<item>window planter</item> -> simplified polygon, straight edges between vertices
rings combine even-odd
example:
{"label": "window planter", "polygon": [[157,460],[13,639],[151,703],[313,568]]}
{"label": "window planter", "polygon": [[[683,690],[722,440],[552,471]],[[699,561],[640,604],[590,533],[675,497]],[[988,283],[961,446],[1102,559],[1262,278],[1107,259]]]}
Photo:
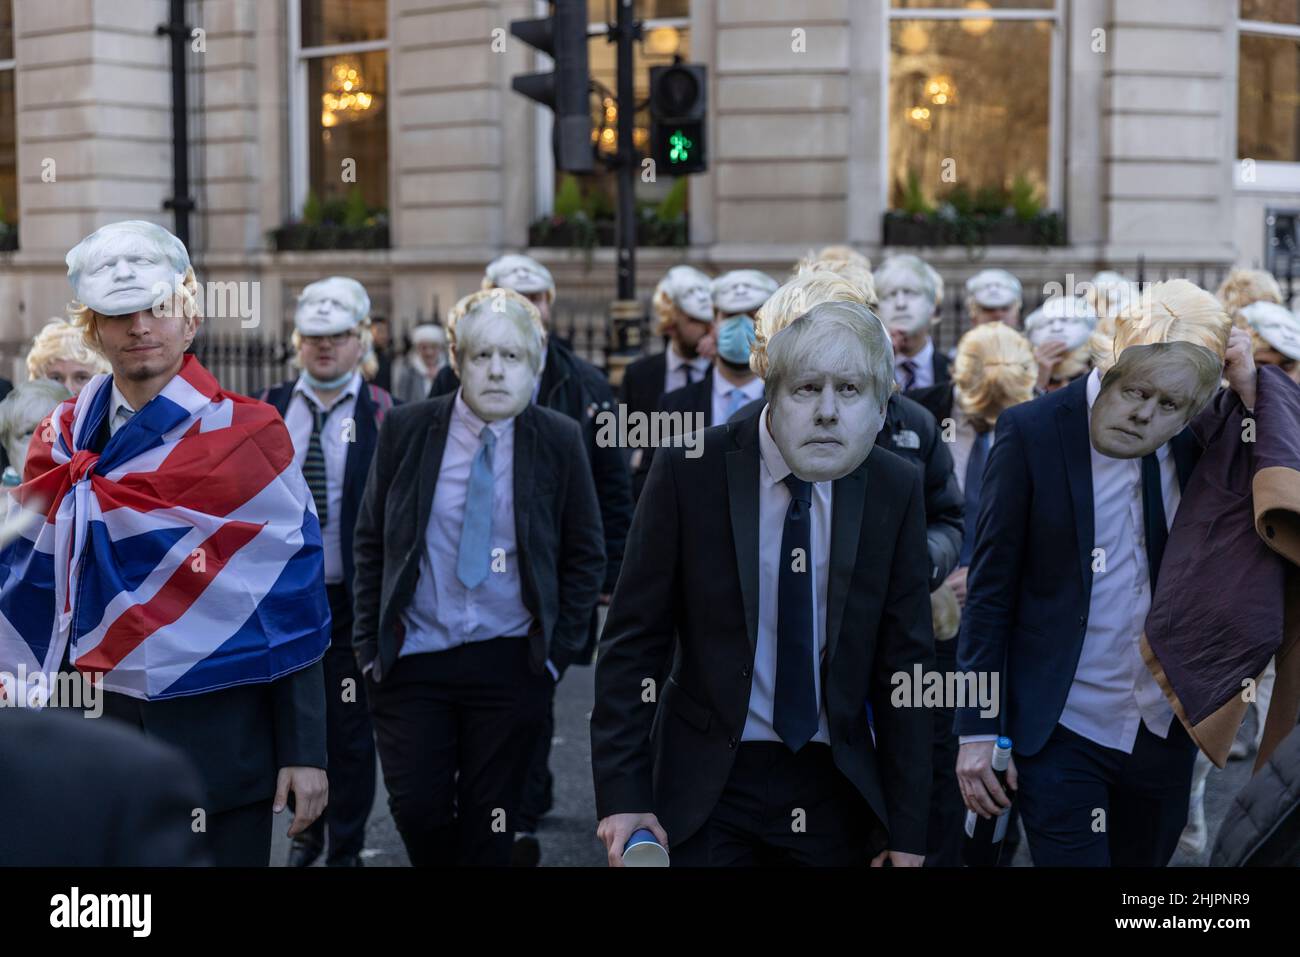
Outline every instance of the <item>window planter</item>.
{"label": "window planter", "polygon": [[[534,247],[567,248],[591,250],[600,247],[612,247],[616,245],[616,225],[614,220],[593,220],[583,217],[567,219],[559,217],[543,217],[529,226],[529,245]],[[642,214],[637,225],[637,243],[643,247],[683,247],[687,245],[688,228],[685,218],[674,221],[665,221],[651,215]]]}
{"label": "window planter", "polygon": [[311,224],[294,221],[269,232],[273,248],[278,251],[305,251],[347,249],[357,250],[388,249],[390,244],[388,222],[382,222],[360,226],[347,226],[331,223]]}
{"label": "window planter", "polygon": [[884,215],[883,242],[885,246],[938,246],[957,245],[976,246],[1031,245],[1048,246],[1065,244],[1064,220],[1056,213],[1041,213],[1029,219],[981,214],[972,214],[943,217],[936,214],[910,214],[892,210]]}

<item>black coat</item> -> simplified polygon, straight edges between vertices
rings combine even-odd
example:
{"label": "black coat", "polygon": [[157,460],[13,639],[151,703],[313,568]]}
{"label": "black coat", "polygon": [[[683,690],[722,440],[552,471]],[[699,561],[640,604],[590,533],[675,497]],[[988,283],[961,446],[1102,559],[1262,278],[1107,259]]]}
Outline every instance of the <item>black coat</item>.
{"label": "black coat", "polygon": [[[747,717],[758,624],[759,416],[704,431],[702,453],[690,459],[680,447],[659,450],[629,536],[627,571],[613,598],[597,665],[595,703],[591,718],[592,760],[598,818],[621,812],[655,812],[673,844],[688,840],[710,815],[728,779]],[[917,470],[883,449],[874,449],[858,469],[834,483],[823,686],[834,764],[864,797],[878,821],[871,834],[872,847],[924,854],[931,773],[932,713],[922,708],[897,708],[890,705],[891,674],[934,667],[921,481]],[[654,706],[645,704],[643,680],[656,673],[675,646],[674,667]],[[868,703],[874,714],[876,744],[868,723]]]}
{"label": "black coat", "polygon": [[[386,391],[376,385],[363,383],[357,397],[354,416],[355,432],[349,445],[345,462],[340,519],[340,545],[345,584],[351,589],[355,572],[353,549],[353,536],[359,507],[377,440],[378,431],[386,414],[394,406],[394,400]],[[297,379],[273,387],[259,397],[277,409],[282,418],[286,415]]]}
{"label": "black coat", "polygon": [[1244,789],[1235,796],[1220,828],[1209,862],[1212,867],[1266,866],[1292,868],[1300,866],[1300,728],[1296,728],[1277,747],[1265,765],[1256,772]]}
{"label": "black coat", "polygon": [[[930,590],[937,589],[956,566],[960,556],[964,525],[964,499],[956,480],[951,453],[942,441],[933,416],[917,403],[895,392],[889,397],[884,423],[876,438],[876,445],[896,454],[916,467],[922,476],[925,498],[926,532],[931,567]],[[732,422],[759,415],[767,399],[759,399],[739,410],[732,418]]]}
{"label": "black coat", "polygon": [[[560,672],[576,660],[588,642],[588,630],[605,566],[599,512],[580,431],[575,423],[556,412],[531,404],[515,420],[513,463],[515,525],[523,605],[534,618],[530,649],[533,668],[540,674],[548,657]],[[394,408],[381,428],[356,527],[353,644],[360,667],[374,662],[373,679],[380,683],[396,661],[406,633],[402,618],[417,588],[424,541],[446,443],[454,397],[444,396]]]}
{"label": "black coat", "polygon": [[131,732],[114,722],[87,719],[77,712],[0,708],[0,764],[5,782],[0,788],[0,865],[19,867],[167,867],[211,864],[204,835],[193,830],[193,810],[208,807],[194,767],[174,749]]}
{"label": "black coat", "polygon": [[[594,417],[601,411],[616,412],[613,392],[603,372],[578,357],[561,341],[552,337],[549,341],[536,404],[561,413],[580,424],[596,490],[603,530],[606,565],[601,592],[611,594],[618,578],[633,509],[632,485],[627,461],[621,448],[611,445],[604,448],[597,440],[598,428]],[[454,393],[461,383],[448,364],[435,377],[429,393],[430,398]],[[594,636],[588,643],[588,652],[594,649]]]}

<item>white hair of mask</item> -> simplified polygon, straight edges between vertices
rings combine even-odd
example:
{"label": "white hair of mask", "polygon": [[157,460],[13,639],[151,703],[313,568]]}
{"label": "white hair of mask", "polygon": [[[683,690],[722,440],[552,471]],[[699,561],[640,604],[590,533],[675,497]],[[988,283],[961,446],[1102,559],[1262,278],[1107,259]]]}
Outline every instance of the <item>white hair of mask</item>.
{"label": "white hair of mask", "polygon": [[553,276],[547,267],[530,257],[520,254],[506,254],[491,262],[485,270],[486,285],[511,289],[525,295],[529,295],[544,291],[555,292],[556,288]]}
{"label": "white hair of mask", "polygon": [[728,272],[712,280],[711,287],[715,306],[725,314],[753,313],[759,309],[781,285],[770,276],[758,270],[747,269]]}
{"label": "white hair of mask", "polygon": [[773,336],[767,344],[768,370],[764,381],[766,394],[769,400],[780,392],[781,383],[807,365],[809,358],[831,349],[830,341],[842,333],[848,333],[860,343],[865,363],[864,371],[869,380],[872,393],[880,408],[884,408],[893,389],[894,377],[894,355],[890,337],[879,318],[865,305],[848,302],[828,302],[815,305],[807,313]]}
{"label": "white hair of mask", "polygon": [[877,295],[882,299],[887,297],[890,290],[903,283],[917,282],[937,307],[941,303],[943,296],[943,282],[939,273],[929,264],[917,256],[910,254],[899,254],[886,258],[873,273]]}
{"label": "white hair of mask", "polygon": [[75,292],[88,257],[103,246],[118,243],[129,237],[140,237],[152,244],[168,261],[177,275],[184,275],[191,265],[187,249],[177,237],[163,227],[151,222],[139,220],[117,222],[103,226],[78,242],[66,255],[65,260],[68,270],[68,279]]}
{"label": "white hair of mask", "polygon": [[300,311],[306,303],[319,298],[331,298],[349,307],[354,322],[359,323],[369,315],[371,307],[371,300],[364,286],[358,281],[349,277],[332,276],[311,283],[304,287],[297,301],[297,307]]}
{"label": "white hair of mask", "polygon": [[704,273],[690,265],[678,265],[669,270],[656,288],[656,295],[662,292],[693,319],[704,321],[712,320],[712,280]]}
{"label": "white hair of mask", "polygon": [[1074,339],[1065,341],[1067,347],[1074,349],[1086,342],[1098,323],[1098,315],[1089,302],[1082,297],[1058,296],[1046,301],[1024,320],[1024,333],[1036,347],[1046,338],[1048,328],[1053,320],[1068,319],[1079,326]]}
{"label": "white hair of mask", "polygon": [[411,340],[413,344],[431,343],[440,346],[445,346],[447,339],[445,331],[441,326],[427,323],[415,326],[411,334]]}
{"label": "white hair of mask", "polygon": [[458,321],[455,328],[455,346],[458,364],[476,351],[489,320],[505,317],[521,332],[530,368],[537,374],[541,372],[543,351],[545,344],[543,334],[523,305],[503,297],[491,297],[476,304],[463,316]]}
{"label": "white hair of mask", "polygon": [[49,379],[36,379],[15,386],[0,404],[0,442],[13,457],[10,447],[16,439],[34,430],[51,411],[73,395],[61,384]]}

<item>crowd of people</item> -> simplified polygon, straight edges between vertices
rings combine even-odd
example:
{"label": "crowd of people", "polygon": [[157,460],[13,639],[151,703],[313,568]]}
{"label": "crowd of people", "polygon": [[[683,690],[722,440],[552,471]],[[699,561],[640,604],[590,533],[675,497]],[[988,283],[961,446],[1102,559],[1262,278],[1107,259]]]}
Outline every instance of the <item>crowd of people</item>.
{"label": "crowd of people", "polygon": [[[360,281],[333,275],[298,294],[291,338],[297,375],[251,398],[225,390],[191,353],[202,322],[198,281],[183,243],[152,223],[120,222],[96,230],[67,254],[74,303],[34,338],[25,384],[0,383],[0,433],[9,515],[0,534],[0,697],[44,708],[0,709],[20,734],[0,734],[7,767],[30,767],[92,747],[124,767],[180,758],[193,773],[134,774],[115,783],[150,813],[120,818],[121,841],[83,840],[73,827],[51,842],[0,823],[0,857],[17,863],[268,863],[273,814],[291,808],[289,866],[360,866],[378,771],[413,866],[540,864],[539,823],[554,803],[550,761],[556,688],[570,666],[596,667],[590,747],[598,834],[616,867],[632,834],[647,829],[679,865],[961,865],[966,815],[1013,814],[1002,862],[1013,859],[1022,827],[1035,865],[1166,865],[1177,848],[1205,851],[1204,785],[1211,767],[1255,751],[1260,767],[1296,725],[1300,683],[1300,321],[1269,274],[1235,269],[1215,295],[1181,279],[1146,285],[1104,272],[1022,317],[1023,285],[1007,270],[983,269],[964,283],[967,329],[950,351],[933,340],[946,290],[940,272],[916,255],[893,255],[876,266],[847,246],[811,251],[784,282],[753,268],[710,276],[688,264],[667,271],[650,301],[663,349],[630,363],[616,385],[554,334],[555,278],[527,255],[502,255],[440,324],[417,325],[401,358]],[[101,739],[61,716],[67,676],[92,680],[117,727]],[[597,420],[616,408],[678,424],[654,441],[608,442]],[[942,694],[916,707],[898,686],[913,676],[936,675]],[[1004,789],[990,762],[1000,736],[1015,749]],[[1237,588],[1230,615],[1206,597]],[[1259,712],[1254,738],[1238,733],[1250,706]]]}

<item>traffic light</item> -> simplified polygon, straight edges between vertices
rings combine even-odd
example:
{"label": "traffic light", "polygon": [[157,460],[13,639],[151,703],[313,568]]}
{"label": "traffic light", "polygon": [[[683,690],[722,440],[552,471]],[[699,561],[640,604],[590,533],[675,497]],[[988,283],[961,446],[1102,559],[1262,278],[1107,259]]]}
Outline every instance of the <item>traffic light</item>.
{"label": "traffic light", "polygon": [[676,176],[702,172],[708,169],[706,143],[707,92],[707,67],[695,64],[677,63],[670,66],[650,68],[651,150],[657,173]]}
{"label": "traffic light", "polygon": [[511,21],[510,32],[529,45],[551,56],[555,65],[554,72],[517,75],[513,78],[512,85],[514,90],[550,108],[555,114],[553,145],[556,168],[570,172],[589,173],[594,171],[594,162],[589,94],[590,85],[588,62],[588,10],[586,0],[551,0],[551,17]]}

